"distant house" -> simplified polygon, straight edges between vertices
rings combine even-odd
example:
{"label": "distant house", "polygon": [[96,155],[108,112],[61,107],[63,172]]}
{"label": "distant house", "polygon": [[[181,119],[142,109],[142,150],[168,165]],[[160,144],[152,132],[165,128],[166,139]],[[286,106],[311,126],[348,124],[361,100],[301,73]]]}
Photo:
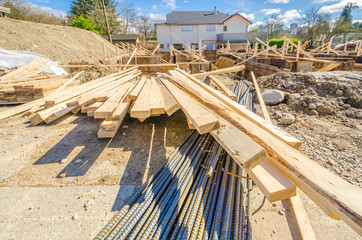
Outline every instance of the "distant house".
{"label": "distant house", "polygon": [[[197,49],[199,40],[200,38],[205,46],[206,43],[208,49],[216,48],[216,43],[224,43],[228,41],[231,43],[244,43],[248,37],[248,26],[253,23],[238,13],[231,15],[225,14],[220,12],[215,10],[216,11],[174,11],[166,15],[166,23],[160,23],[156,24],[157,36],[157,41],[163,49],[169,49],[170,43],[176,46],[182,43],[176,38],[178,38],[187,44],[194,45]],[[171,33],[175,35],[176,37],[172,36]]]}
{"label": "distant house", "polygon": [[[125,42],[132,43],[138,43],[139,39],[138,34],[112,34],[112,42],[115,43],[121,43],[119,42],[127,43]],[[109,36],[107,35],[102,35],[102,37],[108,40],[109,40]]]}
{"label": "distant house", "polygon": [[2,7],[0,5],[0,17],[4,17],[7,15],[5,14],[10,14],[10,8]]}

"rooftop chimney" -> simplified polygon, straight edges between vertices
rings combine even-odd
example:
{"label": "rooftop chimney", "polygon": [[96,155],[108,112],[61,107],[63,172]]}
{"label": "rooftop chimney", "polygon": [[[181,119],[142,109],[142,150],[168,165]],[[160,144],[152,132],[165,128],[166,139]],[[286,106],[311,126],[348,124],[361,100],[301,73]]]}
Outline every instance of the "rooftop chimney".
{"label": "rooftop chimney", "polygon": [[216,7],[215,5],[214,7],[214,14],[216,15],[217,14]]}

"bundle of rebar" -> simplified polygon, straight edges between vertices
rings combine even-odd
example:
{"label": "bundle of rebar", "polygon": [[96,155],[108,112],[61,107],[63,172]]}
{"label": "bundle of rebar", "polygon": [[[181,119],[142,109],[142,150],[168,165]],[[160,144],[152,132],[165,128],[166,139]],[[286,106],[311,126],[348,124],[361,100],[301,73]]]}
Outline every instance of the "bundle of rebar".
{"label": "bundle of rebar", "polygon": [[[210,134],[199,135],[195,130],[174,152],[167,161],[114,217],[94,239],[251,239],[251,204],[252,182],[245,173],[217,142],[213,138]],[[238,97],[238,102],[252,106],[252,99],[249,86],[239,84],[235,86],[234,91]]]}

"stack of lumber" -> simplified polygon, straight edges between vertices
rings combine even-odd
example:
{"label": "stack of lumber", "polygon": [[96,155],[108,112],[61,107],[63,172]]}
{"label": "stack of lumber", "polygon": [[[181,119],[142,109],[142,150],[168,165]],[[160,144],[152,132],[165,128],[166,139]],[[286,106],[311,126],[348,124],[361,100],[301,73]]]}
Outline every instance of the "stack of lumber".
{"label": "stack of lumber", "polygon": [[44,99],[44,109],[34,114],[30,118],[31,125],[36,125],[44,122],[48,124],[70,112],[76,113],[80,111],[96,118],[104,118],[108,120],[113,119],[119,120],[122,116],[122,112],[120,106],[126,104],[129,92],[133,87],[133,82],[141,73],[136,67],[132,67],[120,72],[109,75],[89,82],[79,86],[73,87],[63,91],[56,92]]}
{"label": "stack of lumber", "polygon": [[[28,102],[33,100],[42,98],[48,95],[63,84],[69,80],[65,78],[66,75],[43,74],[48,68],[56,63],[48,64],[47,60],[40,58],[30,63],[20,67],[11,71],[5,71],[4,75],[0,76],[0,104],[15,104]],[[76,84],[74,81],[72,84]]]}

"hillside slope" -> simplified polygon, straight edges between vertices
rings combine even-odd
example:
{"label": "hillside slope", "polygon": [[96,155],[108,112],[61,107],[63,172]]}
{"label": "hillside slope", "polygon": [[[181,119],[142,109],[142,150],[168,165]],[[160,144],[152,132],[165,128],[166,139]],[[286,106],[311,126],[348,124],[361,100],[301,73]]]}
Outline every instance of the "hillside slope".
{"label": "hillside slope", "polygon": [[115,50],[114,46],[100,36],[88,31],[76,28],[44,24],[31,22],[15,20],[7,18],[0,18],[0,47],[9,50],[23,50],[35,52],[43,55],[55,61],[59,61],[63,64],[67,64],[71,61],[86,61],[94,63],[98,62],[102,58],[103,50],[103,41],[106,45],[107,57],[115,56]]}

